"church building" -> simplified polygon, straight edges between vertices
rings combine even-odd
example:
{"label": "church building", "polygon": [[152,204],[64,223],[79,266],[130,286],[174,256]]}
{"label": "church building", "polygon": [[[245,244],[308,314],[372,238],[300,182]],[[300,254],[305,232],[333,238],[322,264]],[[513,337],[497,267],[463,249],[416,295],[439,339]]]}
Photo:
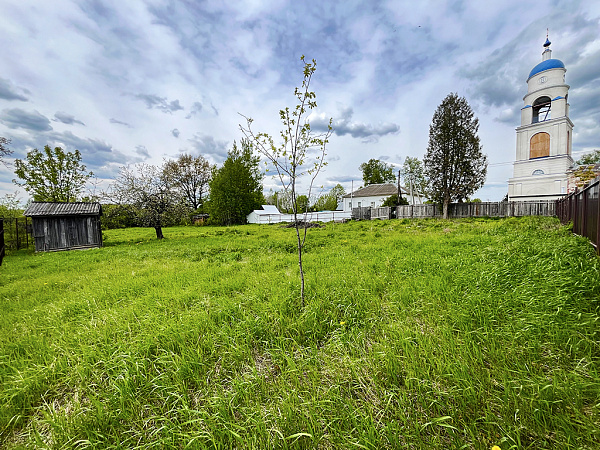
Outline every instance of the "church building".
{"label": "church building", "polygon": [[573,124],[569,117],[568,91],[569,87],[565,82],[566,69],[563,62],[551,57],[550,41],[546,39],[541,62],[532,69],[527,80],[527,93],[524,97],[524,106],[521,110],[521,124],[516,130],[517,135],[516,154],[513,177],[509,179],[508,201],[553,200],[563,197],[567,192],[567,172],[574,164],[571,156]]}

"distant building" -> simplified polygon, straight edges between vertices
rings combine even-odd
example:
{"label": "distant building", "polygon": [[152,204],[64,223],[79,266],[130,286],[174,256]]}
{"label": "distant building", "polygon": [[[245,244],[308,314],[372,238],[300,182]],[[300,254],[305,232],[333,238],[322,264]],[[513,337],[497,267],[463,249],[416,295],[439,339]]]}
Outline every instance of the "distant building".
{"label": "distant building", "polygon": [[[247,215],[247,222],[255,224],[269,224],[285,222],[293,222],[294,218],[293,214],[281,213],[275,205],[262,205],[262,210],[255,210]],[[309,212],[305,214],[301,212],[298,212],[297,217],[298,221],[317,222],[343,221],[351,219],[351,212],[335,211],[321,211],[317,212]]]}
{"label": "distant building", "polygon": [[[382,184],[372,184],[357,190],[350,194],[347,194],[342,197],[343,206],[342,211],[351,212],[352,208],[363,207],[380,207],[387,198],[398,193],[398,188],[396,184],[388,183]],[[405,188],[401,187],[403,197],[407,199],[409,204],[420,204],[427,199],[415,193],[412,197]]]}
{"label": "distant building", "polygon": [[276,223],[284,221],[285,218],[282,216],[288,216],[281,213],[275,205],[262,205],[262,209],[253,211],[247,215],[247,223]]}
{"label": "distant building", "polygon": [[552,200],[565,196],[568,188],[567,171],[573,166],[572,153],[572,131],[574,126],[569,117],[568,91],[569,87],[565,82],[566,70],[563,61],[551,58],[550,41],[546,39],[541,62],[532,69],[527,80],[528,90],[524,98],[524,106],[521,110],[521,124],[516,130],[517,135],[516,154],[513,177],[509,179],[508,195],[509,201]]}

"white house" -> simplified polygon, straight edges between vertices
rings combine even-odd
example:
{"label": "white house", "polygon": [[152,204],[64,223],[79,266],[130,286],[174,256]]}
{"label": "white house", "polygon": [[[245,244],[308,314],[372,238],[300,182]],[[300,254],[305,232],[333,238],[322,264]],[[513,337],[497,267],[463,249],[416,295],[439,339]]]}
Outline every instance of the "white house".
{"label": "white house", "polygon": [[574,165],[571,155],[573,128],[573,124],[569,117],[568,91],[569,87],[565,82],[566,69],[562,61],[551,58],[550,41],[546,39],[541,62],[534,67],[529,74],[527,81],[528,90],[524,98],[524,106],[521,110],[521,124],[516,130],[517,135],[516,154],[513,177],[509,179],[508,194],[510,201],[544,200],[554,200],[562,197],[567,193],[568,185],[567,171]]}
{"label": "white house", "polygon": [[[380,207],[387,198],[398,193],[397,185],[390,183],[373,184],[357,190],[350,194],[347,194],[342,197],[343,206],[342,210],[349,213],[353,208],[360,207]],[[417,194],[411,196],[405,188],[401,187],[402,196],[407,199],[409,204],[421,204],[425,199]]]}

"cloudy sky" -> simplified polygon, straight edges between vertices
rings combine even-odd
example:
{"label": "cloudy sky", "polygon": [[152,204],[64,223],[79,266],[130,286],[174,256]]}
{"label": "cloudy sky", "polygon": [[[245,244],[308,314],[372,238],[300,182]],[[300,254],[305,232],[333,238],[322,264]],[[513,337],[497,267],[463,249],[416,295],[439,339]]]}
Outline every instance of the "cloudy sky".
{"label": "cloudy sky", "polygon": [[[600,2],[548,0],[543,3],[518,0],[488,1],[305,1],[259,0],[237,1],[98,0],[0,1],[0,135],[12,139],[13,157],[23,158],[28,150],[48,145],[81,151],[84,163],[101,179],[110,180],[123,165],[141,162],[159,164],[182,153],[198,154],[219,165],[236,139],[239,143],[241,114],[254,118],[254,128],[277,136],[281,127],[278,110],[294,104],[293,90],[302,80],[301,54],[318,62],[312,86],[319,105],[312,118],[315,125],[331,116],[335,129],[328,148],[328,165],[317,181],[326,190],[339,182],[347,189],[361,183],[360,164],[376,157],[392,164],[402,163],[406,156],[423,158],[427,145],[429,124],[436,108],[450,91],[466,97],[480,121],[480,138],[490,163],[486,185],[475,196],[495,202],[504,198],[514,159],[516,135],[528,73],[540,60],[548,27],[554,57],[565,62],[574,132],[574,157],[600,146]],[[0,167],[0,195],[16,191],[11,168]],[[266,177],[265,190],[277,183]]]}

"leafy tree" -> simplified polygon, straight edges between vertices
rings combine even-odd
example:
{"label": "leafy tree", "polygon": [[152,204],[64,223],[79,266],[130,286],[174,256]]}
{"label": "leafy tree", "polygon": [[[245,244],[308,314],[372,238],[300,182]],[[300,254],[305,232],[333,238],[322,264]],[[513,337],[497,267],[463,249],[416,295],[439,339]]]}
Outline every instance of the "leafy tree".
{"label": "leafy tree", "polygon": [[320,196],[315,203],[314,208],[317,211],[335,211],[341,199],[345,194],[345,190],[341,184],[337,184],[326,194]]}
{"label": "leafy tree", "polygon": [[9,156],[13,152],[8,148],[9,144],[10,146],[11,140],[4,137],[0,137],[0,160],[3,164],[7,164],[4,161],[4,157]]}
{"label": "leafy tree", "polygon": [[302,211],[302,212],[311,210],[310,209],[310,204],[308,196],[304,195],[298,195],[296,198],[296,208],[294,208],[298,211]]}
{"label": "leafy tree", "polygon": [[132,166],[123,166],[111,186],[107,196],[113,204],[121,206],[115,211],[126,217],[134,217],[137,224],[143,227],[151,227],[155,229],[157,239],[164,239],[162,227],[178,224],[184,220],[189,210],[186,206],[181,196],[166,180],[161,167],[142,163]]}
{"label": "leafy tree", "polygon": [[11,194],[5,194],[0,200],[0,218],[11,219],[23,217],[23,213],[24,211],[21,207],[20,200],[18,192]]}
{"label": "leafy tree", "polygon": [[[302,224],[298,219],[298,214],[302,212],[298,209],[297,196],[297,182],[303,175],[308,175],[310,179],[307,198],[310,198],[315,179],[325,164],[326,146],[332,131],[331,119],[326,132],[318,134],[313,133],[307,118],[311,111],[317,106],[315,93],[309,90],[312,77],[316,70],[316,62],[313,58],[311,63],[306,62],[304,55],[300,58],[304,64],[302,85],[293,90],[298,102],[292,110],[288,107],[280,111],[280,118],[284,127],[280,134],[283,140],[279,146],[275,145],[273,138],[267,133],[254,133],[251,128],[253,119],[246,117],[246,127],[239,125],[243,133],[254,142],[257,149],[272,165],[284,190],[290,193],[296,232],[301,291],[300,296],[304,307],[304,293],[305,289],[302,252],[307,237],[306,208]],[[302,236],[299,228],[303,228]]]}
{"label": "leafy tree", "polygon": [[596,164],[600,163],[600,150],[597,149],[590,153],[582,155],[580,159],[576,161],[577,166],[578,165],[585,165]]}
{"label": "leafy tree", "polygon": [[210,201],[208,205],[211,221],[223,225],[242,224],[246,222],[246,216],[255,209],[259,208],[264,200],[262,192],[262,175],[259,169],[260,158],[253,155],[253,148],[251,142],[245,138],[241,140],[241,151],[234,142],[232,149],[228,152],[228,156],[222,167],[213,171],[212,179],[209,183],[210,189]]}
{"label": "leafy tree", "polygon": [[329,194],[329,198],[331,203],[326,208],[329,210],[336,210],[338,205],[341,201],[346,192],[342,185],[338,183],[331,190]]}
{"label": "leafy tree", "polygon": [[425,178],[424,170],[422,162],[417,158],[406,157],[403,167],[403,172],[406,186],[410,191],[410,187],[412,184],[412,194],[424,194],[427,189],[427,182]]}
{"label": "leafy tree", "polygon": [[101,220],[102,230],[134,227],[138,225],[137,216],[137,210],[132,205],[110,204],[102,204],[102,213]]}
{"label": "leafy tree", "polygon": [[387,197],[383,203],[382,204],[383,207],[394,207],[404,205],[409,205],[408,201],[405,197],[401,197],[400,202],[398,200],[398,194],[392,194],[391,196]]}
{"label": "leafy tree", "polygon": [[71,152],[66,152],[60,147],[50,148],[47,144],[41,153],[37,148],[27,153],[25,160],[15,159],[15,174],[23,181],[13,180],[15,184],[21,186],[32,195],[34,201],[51,202],[73,202],[77,200],[83,190],[88,179],[93,176],[92,172],[86,173],[86,166],[81,163],[81,155],[79,151]]}
{"label": "leafy tree", "polygon": [[430,197],[435,201],[443,205],[443,218],[448,218],[448,206],[452,201],[456,201],[466,198],[482,187],[485,181],[487,169],[487,156],[483,154],[478,135],[478,120],[464,97],[459,97],[456,93],[451,93],[444,99],[435,112],[430,127],[428,148],[424,158],[425,174],[428,179],[428,188]]}
{"label": "leafy tree", "polygon": [[274,205],[278,208],[280,212],[286,212],[287,208],[287,199],[284,192],[277,191],[273,191],[271,188],[269,192],[265,197],[264,204],[269,205]]}
{"label": "leafy tree", "polygon": [[265,205],[273,205],[278,206],[279,198],[279,192],[277,191],[273,191],[272,187],[264,198]]}
{"label": "leafy tree", "polygon": [[590,164],[577,166],[572,171],[572,175],[575,185],[579,188],[586,186],[590,181],[596,178],[597,174],[594,170],[594,167],[591,162]]}
{"label": "leafy tree", "polygon": [[377,159],[371,159],[366,163],[362,163],[359,167],[363,174],[364,185],[367,186],[373,184],[379,184],[391,182],[394,182],[396,178],[392,166],[388,166],[388,164]]}
{"label": "leafy tree", "polygon": [[208,191],[208,186],[211,176],[212,170],[211,166],[207,160],[201,156],[194,157],[190,155],[184,154],[179,156],[177,160],[167,161],[163,167],[163,175],[166,181],[177,189],[188,203],[191,209],[196,210],[202,207],[203,203]]}

